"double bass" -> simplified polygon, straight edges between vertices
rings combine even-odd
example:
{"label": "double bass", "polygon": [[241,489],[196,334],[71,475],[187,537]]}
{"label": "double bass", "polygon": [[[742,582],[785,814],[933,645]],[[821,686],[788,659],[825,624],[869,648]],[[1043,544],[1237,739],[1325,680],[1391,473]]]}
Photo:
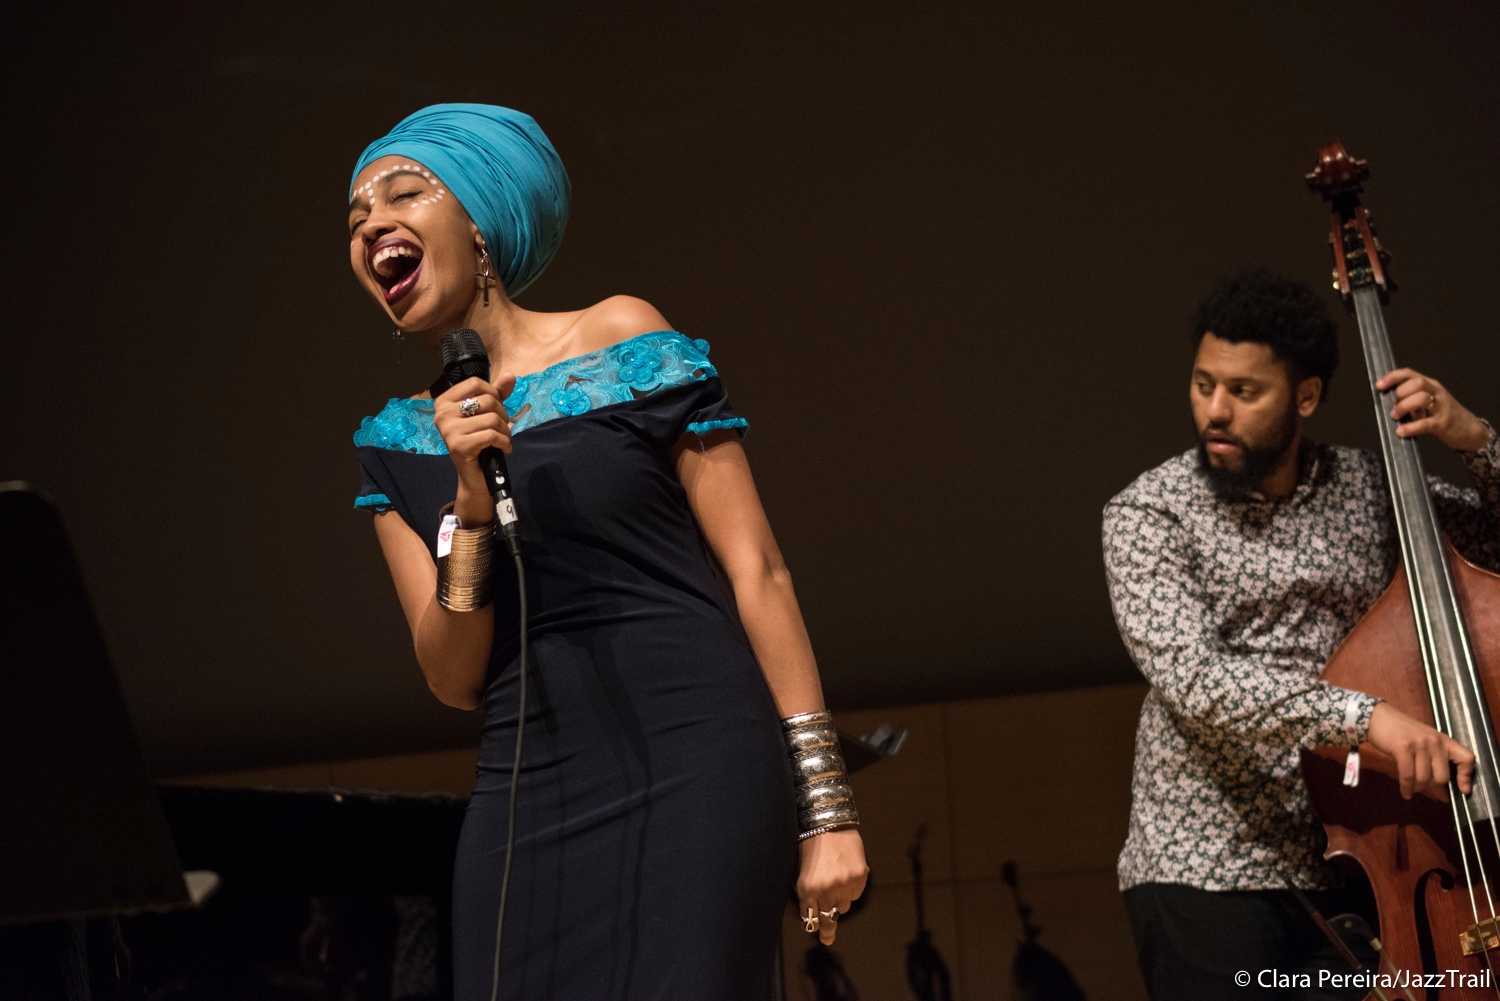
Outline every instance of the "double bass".
{"label": "double bass", "polygon": [[1500,793],[1492,705],[1500,705],[1500,577],[1466,562],[1441,533],[1415,438],[1400,438],[1391,414],[1395,393],[1373,389],[1377,379],[1396,368],[1381,308],[1392,290],[1387,261],[1360,196],[1369,168],[1335,143],[1324,146],[1307,183],[1330,203],[1335,286],[1355,314],[1372,392],[1400,550],[1400,565],[1393,581],[1331,656],[1320,678],[1334,685],[1368,693],[1457,739],[1476,754],[1472,792],[1466,796],[1450,781],[1446,794],[1400,796],[1395,761],[1367,744],[1358,749],[1363,766],[1356,784],[1345,784],[1345,749],[1321,748],[1303,752],[1303,770],[1312,803],[1328,834],[1327,858],[1355,862],[1369,876],[1379,913],[1378,958],[1388,992],[1431,1001],[1500,999]]}

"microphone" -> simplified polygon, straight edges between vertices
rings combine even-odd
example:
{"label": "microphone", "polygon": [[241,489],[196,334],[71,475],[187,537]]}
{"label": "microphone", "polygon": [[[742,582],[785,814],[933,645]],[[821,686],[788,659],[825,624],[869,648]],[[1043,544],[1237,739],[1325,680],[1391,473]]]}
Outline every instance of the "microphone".
{"label": "microphone", "polygon": [[[450,387],[472,377],[488,380],[490,376],[490,364],[487,352],[478,333],[471,328],[460,328],[446,334],[440,347],[444,372]],[[513,556],[519,556],[518,517],[511,493],[505,454],[496,447],[486,447],[477,458],[494,504],[496,517],[508,548]]]}

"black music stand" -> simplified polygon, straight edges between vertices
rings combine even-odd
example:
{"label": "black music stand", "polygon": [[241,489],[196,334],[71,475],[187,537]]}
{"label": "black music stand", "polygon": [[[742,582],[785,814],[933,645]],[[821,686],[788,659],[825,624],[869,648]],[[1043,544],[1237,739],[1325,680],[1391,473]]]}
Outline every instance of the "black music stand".
{"label": "black music stand", "polygon": [[148,775],[82,579],[56,508],[36,488],[17,482],[0,484],[0,805],[0,925],[169,910],[193,905],[209,894],[217,880],[210,872],[185,876],[151,780]]}

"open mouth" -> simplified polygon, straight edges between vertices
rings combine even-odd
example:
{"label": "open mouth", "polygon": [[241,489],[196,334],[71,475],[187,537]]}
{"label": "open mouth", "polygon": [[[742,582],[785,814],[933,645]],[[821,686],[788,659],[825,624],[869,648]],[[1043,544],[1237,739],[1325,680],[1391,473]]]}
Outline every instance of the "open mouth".
{"label": "open mouth", "polygon": [[420,272],[423,255],[420,248],[406,240],[394,239],[378,242],[370,248],[368,259],[372,275],[383,290],[385,299],[388,304],[395,302],[411,291]]}

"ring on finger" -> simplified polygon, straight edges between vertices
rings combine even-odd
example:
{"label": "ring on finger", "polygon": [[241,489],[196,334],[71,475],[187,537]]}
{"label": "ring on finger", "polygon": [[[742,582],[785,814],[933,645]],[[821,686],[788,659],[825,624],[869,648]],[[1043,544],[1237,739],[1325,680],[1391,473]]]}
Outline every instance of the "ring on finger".
{"label": "ring on finger", "polygon": [[836,907],[827,911],[819,911],[820,918],[826,920],[830,926],[836,925],[839,918],[839,911]]}
{"label": "ring on finger", "polygon": [[461,401],[458,408],[462,417],[472,417],[479,413],[480,407],[480,402],[475,397],[468,397]]}
{"label": "ring on finger", "polygon": [[814,907],[809,906],[806,911],[802,916],[804,923],[805,931],[809,933],[816,933],[819,929],[820,919]]}

